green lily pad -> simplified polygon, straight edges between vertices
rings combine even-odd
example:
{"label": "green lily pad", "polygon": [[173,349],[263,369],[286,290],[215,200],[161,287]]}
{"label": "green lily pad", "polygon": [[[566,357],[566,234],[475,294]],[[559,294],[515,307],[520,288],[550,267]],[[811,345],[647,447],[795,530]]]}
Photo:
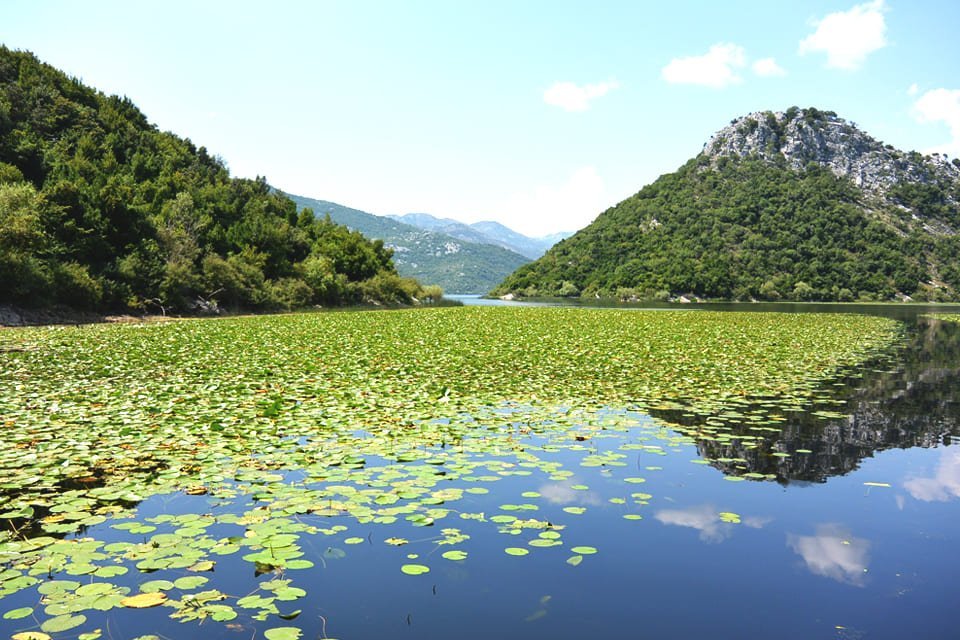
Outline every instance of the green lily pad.
{"label": "green lily pad", "polygon": [[408,575],[420,575],[424,574],[429,573],[430,569],[429,567],[424,565],[418,564],[404,564],[401,568],[402,572]]}
{"label": "green lily pad", "polygon": [[301,629],[294,627],[276,627],[267,630],[263,633],[266,640],[298,640],[302,635]]}
{"label": "green lily pad", "polygon": [[3,619],[14,620],[24,618],[32,615],[34,611],[32,607],[22,607],[8,611],[3,615]]}
{"label": "green lily pad", "polygon": [[86,622],[86,616],[82,615],[71,615],[61,615],[47,620],[41,624],[41,628],[44,632],[53,633],[57,633],[70,630],[83,624]]}

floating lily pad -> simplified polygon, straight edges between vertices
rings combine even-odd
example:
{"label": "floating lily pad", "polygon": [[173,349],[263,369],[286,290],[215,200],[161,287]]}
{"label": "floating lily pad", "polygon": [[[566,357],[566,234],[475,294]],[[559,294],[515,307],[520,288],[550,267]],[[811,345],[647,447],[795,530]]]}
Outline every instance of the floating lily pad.
{"label": "floating lily pad", "polygon": [[57,633],[70,630],[79,626],[86,622],[86,616],[82,615],[71,615],[61,615],[47,620],[41,624],[41,628],[44,632]]}
{"label": "floating lily pad", "polygon": [[161,591],[154,591],[156,592],[145,593],[125,598],[120,601],[121,606],[131,608],[148,608],[158,606],[162,604],[167,600],[167,596]]}
{"label": "floating lily pad", "polygon": [[430,570],[429,566],[418,564],[404,564],[401,568],[402,572],[408,575],[421,575],[429,572]]}
{"label": "floating lily pad", "polygon": [[302,635],[301,629],[294,627],[276,627],[267,630],[263,633],[266,640],[298,640]]}

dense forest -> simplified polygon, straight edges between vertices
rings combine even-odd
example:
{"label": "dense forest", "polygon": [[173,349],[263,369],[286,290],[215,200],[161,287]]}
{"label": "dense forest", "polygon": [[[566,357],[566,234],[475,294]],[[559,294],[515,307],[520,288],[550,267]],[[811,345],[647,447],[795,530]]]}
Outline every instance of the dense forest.
{"label": "dense forest", "polygon": [[288,309],[312,304],[337,305],[370,301],[399,304],[440,295],[436,287],[422,288],[415,280],[399,277],[393,265],[391,250],[308,210],[299,212],[294,202],[270,188],[264,179],[231,179],[223,162],[189,140],[155,128],[128,98],[104,95],[27,54],[0,46],[0,302],[35,308],[57,305],[94,310],[211,308]]}
{"label": "dense forest", "polygon": [[[665,299],[683,294],[712,298],[747,300],[889,300],[900,294],[919,300],[955,300],[960,289],[960,235],[931,234],[921,225],[906,223],[914,213],[943,216],[944,194],[912,187],[895,194],[904,206],[869,212],[862,205],[862,193],[849,181],[814,163],[799,171],[757,158],[722,158],[714,164],[702,154],[599,216],[592,224],[554,247],[544,257],[517,270],[493,293],[532,296],[594,296]],[[892,218],[906,218],[904,225]]]}

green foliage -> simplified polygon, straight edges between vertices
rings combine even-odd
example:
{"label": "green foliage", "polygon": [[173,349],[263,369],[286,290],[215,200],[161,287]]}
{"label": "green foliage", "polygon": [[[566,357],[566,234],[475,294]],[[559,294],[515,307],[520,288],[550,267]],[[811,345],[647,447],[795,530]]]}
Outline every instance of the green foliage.
{"label": "green foliage", "polygon": [[408,301],[423,294],[417,284],[397,280],[390,249],[330,221],[299,213],[293,201],[271,189],[264,180],[231,179],[223,163],[190,141],[156,129],[129,100],[101,94],[23,52],[0,47],[0,302],[39,307],[60,303],[90,309],[158,306],[180,309],[216,304],[248,309],[289,309],[310,304],[347,304],[366,298],[379,302]]}
{"label": "green foliage", "polygon": [[441,286],[444,291],[456,293],[485,293],[519,267],[529,261],[526,257],[499,246],[465,241],[440,232],[426,230],[386,217],[378,216],[329,202],[287,194],[305,211],[314,210],[318,214],[328,215],[332,220],[396,248],[393,260],[400,275]]}
{"label": "green foliage", "polygon": [[[815,165],[798,172],[755,159],[731,160],[712,166],[702,157],[690,161],[676,173],[665,175],[630,198],[601,214],[590,226],[553,247],[544,257],[517,270],[494,291],[498,296],[509,292],[521,295],[558,295],[569,283],[584,295],[663,291],[718,299],[815,300],[892,299],[896,293],[932,295],[942,300],[956,299],[960,288],[960,242],[955,237],[935,236],[901,219],[903,213],[887,210],[868,215],[858,201],[861,196],[852,184]],[[900,188],[898,197],[926,215],[953,224],[960,222],[943,193],[931,188]],[[803,117],[822,117],[808,108]]]}

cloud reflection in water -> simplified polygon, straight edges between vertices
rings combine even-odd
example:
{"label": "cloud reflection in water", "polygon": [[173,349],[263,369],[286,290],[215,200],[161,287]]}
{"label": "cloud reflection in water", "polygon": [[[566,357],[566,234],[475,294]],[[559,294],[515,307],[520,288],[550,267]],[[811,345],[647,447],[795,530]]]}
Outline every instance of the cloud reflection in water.
{"label": "cloud reflection in water", "polygon": [[575,504],[595,506],[604,503],[596,492],[573,489],[571,483],[558,483],[543,484],[538,490],[544,499],[553,504],[566,505],[573,505]]}
{"label": "cloud reflection in water", "polygon": [[904,482],[904,487],[915,499],[927,502],[938,501],[946,501],[960,497],[960,450],[946,449],[942,452],[933,478],[912,478]]}
{"label": "cloud reflection in water", "polygon": [[811,536],[788,535],[787,544],[802,557],[808,569],[814,574],[830,578],[839,582],[860,586],[864,583],[868,560],[869,540],[853,537],[848,530],[834,524],[825,524],[817,527],[816,534]]}
{"label": "cloud reflection in water", "polygon": [[[706,542],[720,542],[728,538],[733,532],[734,525],[723,521],[720,517],[720,511],[711,505],[706,504],[682,509],[666,509],[658,511],[654,516],[658,521],[665,524],[686,527],[700,531],[700,539]],[[741,520],[741,525],[753,528],[761,528],[771,521],[771,518],[747,517]]]}

